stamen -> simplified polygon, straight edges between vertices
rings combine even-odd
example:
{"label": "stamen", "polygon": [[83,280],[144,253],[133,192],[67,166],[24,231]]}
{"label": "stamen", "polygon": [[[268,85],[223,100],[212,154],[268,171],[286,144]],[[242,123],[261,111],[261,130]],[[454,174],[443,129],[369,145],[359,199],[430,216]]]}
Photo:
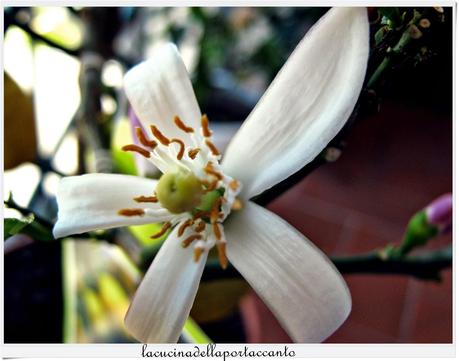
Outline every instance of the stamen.
{"label": "stamen", "polygon": [[157,145],[157,143],[155,141],[147,139],[147,138],[140,127],[136,127],[135,129],[137,137],[141,144],[147,147],[153,148],[154,149]]}
{"label": "stamen", "polygon": [[199,218],[205,217],[209,218],[210,216],[210,212],[206,211],[205,211],[199,210],[201,211],[197,211],[193,217],[193,220],[195,220]]}
{"label": "stamen", "polygon": [[214,169],[211,162],[208,162],[205,167],[204,170],[206,173],[215,176],[218,180],[222,180],[223,178],[223,176],[218,172]]}
{"label": "stamen", "polygon": [[151,236],[150,238],[155,239],[153,238],[158,238],[165,234],[170,227],[171,229],[172,224],[169,222],[165,222],[163,226],[159,232]]}
{"label": "stamen", "polygon": [[222,203],[222,198],[220,197],[218,198],[217,198],[213,204],[210,214],[211,223],[213,223],[217,222],[217,221],[220,216],[220,207]]}
{"label": "stamen", "polygon": [[150,158],[150,152],[134,144],[128,144],[130,145],[126,145],[121,148],[124,151],[131,151],[136,152],[147,158]]}
{"label": "stamen", "polygon": [[243,206],[241,201],[239,200],[241,199],[236,198],[235,199],[231,207],[232,210],[241,210]]}
{"label": "stamen", "polygon": [[193,220],[191,219],[189,219],[183,223],[179,228],[177,233],[179,237],[181,237],[185,231],[187,227],[191,226],[193,224]]}
{"label": "stamen", "polygon": [[167,146],[170,144],[170,140],[159,131],[156,126],[152,125],[150,125],[151,130],[154,136],[157,138],[160,143],[166,146]]}
{"label": "stamen", "polygon": [[206,190],[204,191],[209,192],[215,190],[219,181],[219,179],[215,179],[214,181],[210,182],[209,182],[205,180],[201,182],[206,186]]}
{"label": "stamen", "polygon": [[197,233],[202,232],[205,228],[205,222],[201,220],[198,224],[194,229]]}
{"label": "stamen", "polygon": [[183,248],[187,248],[193,241],[202,239],[203,238],[201,234],[193,234],[182,241],[182,246]]}
{"label": "stamen", "polygon": [[212,133],[209,127],[209,122],[208,118],[206,114],[203,114],[201,118],[201,128],[203,136],[207,138],[208,137],[212,136]]}
{"label": "stamen", "polygon": [[179,152],[177,154],[177,160],[181,160],[183,157],[185,149],[185,145],[183,141],[179,139],[175,138],[174,138],[170,140],[170,143],[175,143],[179,144],[180,148]]}
{"label": "stamen", "polygon": [[193,133],[194,131],[195,130],[191,127],[186,126],[183,122],[180,117],[176,115],[174,118],[174,123],[175,121],[176,126],[182,130],[187,133]]}
{"label": "stamen", "polygon": [[198,247],[194,249],[194,261],[197,262],[198,262],[201,256],[204,251],[204,249],[200,247]]}
{"label": "stamen", "polygon": [[134,216],[143,216],[145,213],[143,209],[132,208],[130,209],[121,209],[118,211],[118,215],[127,216],[129,217]]}
{"label": "stamen", "polygon": [[205,142],[208,147],[211,151],[213,155],[217,156],[221,154],[220,153],[216,146],[208,139],[206,139]]}
{"label": "stamen", "polygon": [[135,197],[134,200],[141,203],[146,202],[154,203],[158,202],[158,200],[156,196],[138,196],[140,197]]}
{"label": "stamen", "polygon": [[236,191],[237,190],[239,186],[239,182],[235,179],[233,179],[229,184],[230,189],[234,191]]}
{"label": "stamen", "polygon": [[220,241],[222,237],[222,236],[219,224],[217,223],[212,223],[213,231],[218,242],[219,241]]}
{"label": "stamen", "polygon": [[189,150],[188,154],[191,159],[195,159],[197,155],[200,151],[202,149],[198,148],[193,149]]}
{"label": "stamen", "polygon": [[166,165],[164,173],[168,171],[171,163],[182,169],[187,172],[191,171],[189,167],[182,161],[177,160],[176,158],[171,156],[168,151],[165,151],[159,148],[158,147],[155,151],[156,154],[153,153],[152,159],[156,161],[158,160],[162,161]]}
{"label": "stamen", "polygon": [[226,269],[228,265],[228,260],[226,254],[226,242],[220,242],[216,244],[218,245],[217,246],[219,261],[220,264],[223,269]]}

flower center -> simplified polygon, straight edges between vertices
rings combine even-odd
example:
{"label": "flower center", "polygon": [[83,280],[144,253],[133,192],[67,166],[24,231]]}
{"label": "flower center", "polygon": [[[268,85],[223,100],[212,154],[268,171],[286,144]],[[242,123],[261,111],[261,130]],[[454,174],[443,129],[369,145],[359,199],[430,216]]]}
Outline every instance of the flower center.
{"label": "flower center", "polygon": [[162,175],[157,185],[156,190],[157,198],[161,205],[172,213],[177,214],[185,212],[190,212],[201,203],[202,195],[204,194],[204,190],[199,179],[191,172],[178,171],[176,172],[169,172]]}
{"label": "flower center", "polygon": [[[182,131],[189,136],[185,139],[174,138],[169,139],[155,126],[151,125],[151,132],[156,140],[149,139],[143,132],[141,128],[136,128],[138,143],[124,146],[122,150],[136,152],[148,159],[163,173],[158,182],[153,195],[140,195],[134,198],[136,202],[144,204],[146,208],[132,208],[119,210],[117,214],[130,217],[151,217],[153,222],[164,222],[161,231],[150,237],[155,238],[162,236],[171,229],[177,227],[177,236],[183,247],[188,247],[193,244],[195,261],[199,261],[202,254],[217,245],[220,264],[224,269],[229,264],[226,255],[226,240],[223,228],[223,222],[232,210],[239,210],[242,205],[237,196],[242,188],[240,182],[224,174],[219,163],[221,156],[219,151],[212,140],[212,135],[207,116],[203,115],[201,119],[201,137],[196,136],[194,129],[186,125],[178,116],[174,116],[174,124]],[[188,145],[186,140],[191,141],[192,146]],[[147,206],[153,203],[152,207]]]}

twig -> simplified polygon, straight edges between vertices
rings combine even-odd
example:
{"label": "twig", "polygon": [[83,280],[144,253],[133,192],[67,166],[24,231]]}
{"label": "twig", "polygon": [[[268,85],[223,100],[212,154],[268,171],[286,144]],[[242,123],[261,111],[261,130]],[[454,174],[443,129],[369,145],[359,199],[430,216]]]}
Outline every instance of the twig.
{"label": "twig", "polygon": [[[411,256],[400,258],[391,258],[385,259],[383,252],[375,251],[363,254],[351,256],[332,257],[331,260],[342,274],[395,274],[409,276],[424,280],[439,281],[441,280],[440,272],[443,270],[452,266],[452,246],[447,247],[439,250],[428,252],[415,256]],[[217,260],[207,262],[203,276],[203,280],[207,281],[242,277],[236,269],[230,264],[226,270],[222,270]]]}
{"label": "twig", "polygon": [[442,249],[428,252],[415,256],[410,256],[398,258],[393,258],[385,259],[382,252],[371,252],[367,254],[336,258],[332,258],[339,271],[345,274],[363,273],[386,274],[399,274],[412,276],[420,279],[437,281],[441,280],[440,275],[441,271],[452,266],[452,246],[450,245]]}
{"label": "twig", "polygon": [[21,213],[24,216],[29,216],[27,215],[33,214],[35,220],[41,224],[42,225],[49,229],[53,229],[53,223],[50,221],[38,215],[32,210],[28,208],[24,207],[21,206],[16,203],[10,193],[10,195],[7,200],[4,200],[4,205],[9,208],[14,209]]}
{"label": "twig", "polygon": [[33,30],[26,24],[23,24],[17,21],[11,14],[5,13],[5,17],[7,17],[10,25],[14,25],[18,27],[24,31],[33,39],[44,43],[47,45],[60,50],[71,56],[75,57],[79,55],[80,51],[79,49],[70,49],[51,40],[37,33]]}
{"label": "twig", "polygon": [[[441,271],[452,266],[452,247],[451,245],[442,249],[428,252],[415,256],[390,256],[384,249],[358,255],[334,257],[330,258],[340,272],[344,274],[363,274],[367,273],[374,274],[395,274],[411,276],[419,279],[439,281]],[[72,238],[81,238],[86,239],[91,238],[101,240],[118,244],[127,254],[130,258],[142,268],[146,268],[150,265],[150,260],[142,259],[139,255],[140,250],[134,239],[127,234],[118,235],[113,232],[106,232],[105,234],[87,233],[72,236]],[[238,271],[230,264],[226,270],[221,269],[219,262],[216,260],[209,260],[206,266],[206,271],[203,275],[203,280],[208,281],[220,279],[237,278],[241,277]],[[24,215],[34,214],[36,220],[51,231],[54,225],[49,221],[38,216],[31,210],[27,208],[19,206],[11,197],[4,201],[6,206],[17,210]],[[127,242],[128,238],[131,242]]]}
{"label": "twig", "polygon": [[82,18],[84,26],[84,40],[82,49],[80,53],[81,64],[80,85],[82,98],[76,122],[79,135],[79,140],[83,141],[84,146],[94,152],[96,168],[96,172],[110,173],[114,170],[110,153],[108,141],[104,135],[104,131],[101,122],[101,104],[102,86],[101,77],[102,67],[106,59],[103,53],[106,53],[107,41],[111,41],[111,39],[104,39],[101,27],[106,26],[98,18],[101,12],[103,13],[105,9],[89,8],[84,9]]}

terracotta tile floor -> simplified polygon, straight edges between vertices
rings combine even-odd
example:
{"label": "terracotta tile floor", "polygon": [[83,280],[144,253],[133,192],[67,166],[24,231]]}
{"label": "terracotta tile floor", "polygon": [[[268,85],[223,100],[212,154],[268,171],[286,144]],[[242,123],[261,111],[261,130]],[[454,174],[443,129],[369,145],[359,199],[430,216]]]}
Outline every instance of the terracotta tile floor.
{"label": "terracotta tile floor", "polygon": [[[441,115],[421,109],[417,109],[386,102],[379,114],[360,122],[349,139],[349,144],[339,161],[322,167],[271,204],[269,208],[291,223],[329,255],[341,255],[368,251],[400,240],[407,222],[413,213],[422,208],[434,198],[452,190],[452,121],[450,115]],[[424,282],[402,276],[360,275],[345,276],[353,296],[353,309],[347,321],[327,342],[340,343],[420,342],[425,343],[452,343],[452,270],[445,270],[442,283]],[[257,314],[257,325],[263,332],[252,325],[248,332],[249,342],[288,342],[288,337],[259,299],[253,294],[243,301],[242,312],[250,310]],[[452,242],[450,234],[433,241],[429,248],[435,248]]]}

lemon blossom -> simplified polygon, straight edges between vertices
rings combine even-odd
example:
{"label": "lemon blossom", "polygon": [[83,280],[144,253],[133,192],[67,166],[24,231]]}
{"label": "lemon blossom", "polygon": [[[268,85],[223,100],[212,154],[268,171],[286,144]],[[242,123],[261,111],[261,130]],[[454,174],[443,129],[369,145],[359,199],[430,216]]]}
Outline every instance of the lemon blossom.
{"label": "lemon blossom", "polygon": [[135,295],[125,319],[126,327],[138,340],[151,343],[176,342],[193,303],[209,251],[216,246],[222,268],[231,262],[266,303],[295,342],[321,342],[337,329],[347,317],[351,308],[351,298],[345,282],[327,257],[306,238],[278,216],[249,200],[299,170],[319,153],[343,126],[354,108],[364,80],[369,44],[369,27],[365,8],[334,8],[321,18],[300,43],[228,147],[224,159],[214,144],[207,117],[201,114],[185,67],[175,46],[168,44],[158,50],[153,58],[134,67],[125,75],[125,91],[134,110],[148,134],[137,129],[138,143],[125,146],[123,150],[136,152],[150,160],[163,174],[159,181],[126,175],[92,174],[62,179],[57,196],[59,211],[54,233],[56,237],[98,229],[164,221],[161,231],[154,238],[171,231],[147,272]]}

